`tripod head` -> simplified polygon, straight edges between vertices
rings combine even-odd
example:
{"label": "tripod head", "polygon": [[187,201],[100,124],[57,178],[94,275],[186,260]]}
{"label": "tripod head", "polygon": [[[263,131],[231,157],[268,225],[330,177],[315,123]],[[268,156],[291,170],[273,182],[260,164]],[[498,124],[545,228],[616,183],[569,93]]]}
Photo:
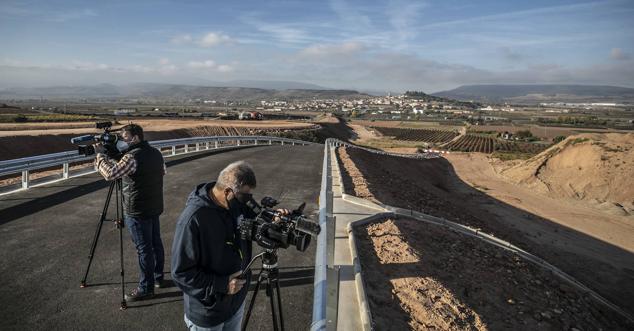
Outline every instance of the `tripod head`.
{"label": "tripod head", "polygon": [[279,268],[278,267],[277,260],[278,262],[277,249],[268,250],[268,249],[263,253],[262,258],[262,268],[267,270],[271,270]]}
{"label": "tripod head", "polygon": [[278,263],[277,265],[278,258],[277,253],[277,249],[265,249],[264,251],[254,256],[242,272],[242,274],[237,278],[242,278],[242,279],[246,278],[246,275],[251,268],[253,264],[258,258],[262,258],[262,269],[269,271],[278,270]]}

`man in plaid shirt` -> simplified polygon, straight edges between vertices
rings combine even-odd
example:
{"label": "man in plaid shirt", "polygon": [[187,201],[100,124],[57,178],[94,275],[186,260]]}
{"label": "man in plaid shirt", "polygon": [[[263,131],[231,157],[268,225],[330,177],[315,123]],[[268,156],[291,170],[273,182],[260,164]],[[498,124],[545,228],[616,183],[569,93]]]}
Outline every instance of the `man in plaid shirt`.
{"label": "man in plaid shirt", "polygon": [[95,165],[99,173],[108,181],[122,179],[123,186],[124,216],[125,225],[129,230],[137,251],[140,269],[139,286],[130,293],[125,295],[126,301],[135,301],[150,298],[154,295],[154,287],[159,288],[165,286],[163,274],[164,258],[164,250],[160,234],[159,216],[163,213],[163,177],[165,173],[165,165],[161,152],[151,146],[144,139],[142,128],[134,123],[122,128],[121,138],[116,147],[125,154],[117,161],[110,158],[102,152],[103,147],[97,147],[98,153],[95,160]]}

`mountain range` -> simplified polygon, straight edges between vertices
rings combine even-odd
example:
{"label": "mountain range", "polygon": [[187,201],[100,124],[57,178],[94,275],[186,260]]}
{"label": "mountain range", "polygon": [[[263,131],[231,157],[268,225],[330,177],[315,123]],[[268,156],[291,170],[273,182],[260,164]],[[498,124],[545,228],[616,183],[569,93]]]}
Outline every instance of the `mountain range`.
{"label": "mountain range", "polygon": [[[292,82],[238,81],[224,83],[226,86],[203,86],[174,84],[140,83],[121,85],[106,84],[79,86],[63,86],[24,88],[8,88],[0,90],[0,99],[24,99],[41,98],[61,100],[80,99],[141,99],[157,101],[184,101],[196,99],[223,101],[253,101],[277,99],[282,100],[338,99],[366,98],[370,96],[353,90],[343,90],[329,89],[316,85]],[[258,84],[269,88],[260,88],[252,87]]]}
{"label": "mountain range", "polygon": [[465,85],[452,90],[433,93],[436,96],[466,101],[493,102],[528,103],[551,102],[634,102],[634,88],[598,85]]}

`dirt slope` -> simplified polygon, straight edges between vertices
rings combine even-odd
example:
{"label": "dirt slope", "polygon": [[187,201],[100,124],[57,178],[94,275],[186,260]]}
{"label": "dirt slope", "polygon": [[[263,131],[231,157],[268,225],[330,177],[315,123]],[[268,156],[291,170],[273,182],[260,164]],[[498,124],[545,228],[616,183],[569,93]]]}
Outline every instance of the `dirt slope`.
{"label": "dirt slope", "polygon": [[613,330],[623,330],[633,327],[618,315],[544,270],[500,248],[446,229],[411,219],[403,218],[394,220],[390,219],[354,228],[358,241],[360,258],[374,323],[377,330],[572,330],[599,330],[603,328]]}
{"label": "dirt slope", "polygon": [[[634,255],[631,242],[634,231],[632,224],[620,221],[620,216],[615,222],[586,216],[584,210],[573,210],[569,216],[576,222],[558,222],[531,212],[521,206],[515,206],[488,194],[490,190],[483,187],[478,189],[463,180],[449,162],[445,159],[420,160],[408,159],[372,154],[355,148],[340,148],[338,152],[341,158],[344,185],[347,193],[394,206],[412,209],[474,227],[508,241],[548,261],[579,280],[625,310],[634,313]],[[544,198],[551,204],[535,203],[541,209],[562,209],[556,199]]]}
{"label": "dirt slope", "polygon": [[627,214],[634,211],[634,134],[582,134],[569,137],[560,143],[524,162],[501,171],[501,174],[513,182],[549,195],[555,198],[570,198],[587,201],[597,205],[615,214]]}

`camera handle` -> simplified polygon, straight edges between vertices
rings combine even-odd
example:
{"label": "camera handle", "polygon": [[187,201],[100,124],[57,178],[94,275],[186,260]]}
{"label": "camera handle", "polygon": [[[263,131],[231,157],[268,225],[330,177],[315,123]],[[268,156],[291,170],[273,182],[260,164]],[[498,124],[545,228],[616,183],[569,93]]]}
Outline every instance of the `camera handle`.
{"label": "camera handle", "polygon": [[266,281],[266,294],[269,298],[273,323],[273,327],[274,331],[284,331],[284,326],[279,281],[279,273],[277,259],[276,249],[266,249],[265,251],[255,256],[249,263],[243,272],[244,275],[257,258],[262,258],[262,268],[258,275],[258,280],[255,287],[244,322],[243,322],[241,330],[246,331],[246,330],[259,289],[263,281]]}
{"label": "camera handle", "polygon": [[[97,224],[97,228],[94,235],[91,246],[88,264],[79,288],[83,288],[87,287],[86,281],[93,259],[96,248],[103,224],[107,221],[113,221],[119,232],[120,252],[120,264],[121,286],[121,304],[120,309],[124,310],[128,307],[125,298],[125,290],[123,252],[123,230],[124,226],[123,217],[123,200],[122,179],[119,178],[112,182],[111,183],[101,215]],[[113,191],[115,192],[116,218],[112,220],[107,220],[106,217],[111,200]]]}

